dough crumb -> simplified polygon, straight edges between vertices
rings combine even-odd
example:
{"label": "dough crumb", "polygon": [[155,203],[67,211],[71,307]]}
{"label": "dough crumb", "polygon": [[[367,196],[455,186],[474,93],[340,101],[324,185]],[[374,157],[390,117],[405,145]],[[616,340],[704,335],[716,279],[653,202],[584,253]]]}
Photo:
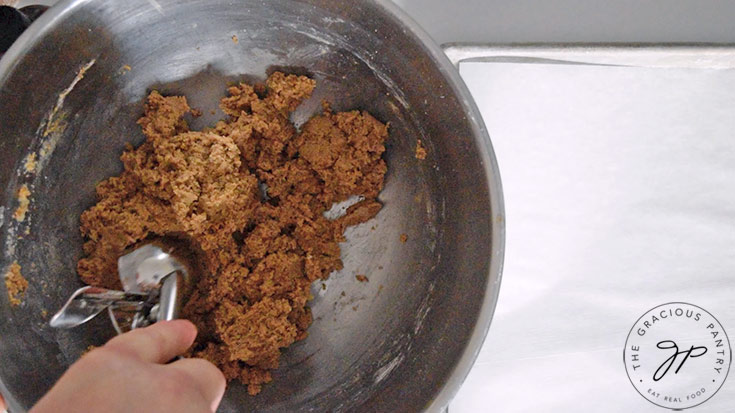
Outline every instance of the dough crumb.
{"label": "dough crumb", "polygon": [[419,140],[418,138],[416,147],[415,154],[416,159],[422,160],[426,159],[427,155],[427,151],[423,145],[420,139]]}
{"label": "dough crumb", "polygon": [[25,292],[28,287],[28,283],[21,273],[21,267],[16,261],[11,264],[5,276],[5,285],[8,293],[9,301],[12,306],[16,306],[20,305],[25,294]]}
{"label": "dough crumb", "polygon": [[235,35],[233,35],[232,38],[232,40],[234,44],[238,44],[239,40],[237,36]]}
{"label": "dough crumb", "polygon": [[[109,288],[120,288],[116,261],[125,250],[152,238],[180,240],[195,249],[201,274],[182,309],[182,316],[197,324],[199,334],[189,355],[206,359],[218,366],[228,380],[239,380],[248,386],[248,392],[256,395],[264,384],[273,380],[269,371],[278,367],[282,349],[306,337],[312,317],[308,304],[311,284],[343,268],[339,243],[345,240],[343,230],[373,218],[383,206],[377,199],[388,167],[382,158],[389,128],[365,111],[333,112],[327,108],[296,130],[289,117],[302,101],[309,98],[317,83],[308,77],[274,72],[263,85],[240,84],[231,86],[219,106],[228,117],[205,131],[191,131],[184,117],[193,112],[184,96],[163,96],[154,90],[148,97],[144,115],[138,122],[146,138],[143,144],[122,153],[123,172],[97,185],[98,202],[80,216],[85,256],[78,261],[77,270],[84,283]],[[344,216],[330,221],[323,212],[354,195],[365,199],[349,208]]]}
{"label": "dough crumb", "polygon": [[31,193],[27,185],[23,184],[20,188],[17,194],[18,206],[13,215],[14,219],[18,222],[22,222],[24,221],[29,208],[30,201],[30,197]]}
{"label": "dough crumb", "polygon": [[365,275],[359,274],[355,276],[356,278],[359,282],[367,282],[369,281],[367,277]]}

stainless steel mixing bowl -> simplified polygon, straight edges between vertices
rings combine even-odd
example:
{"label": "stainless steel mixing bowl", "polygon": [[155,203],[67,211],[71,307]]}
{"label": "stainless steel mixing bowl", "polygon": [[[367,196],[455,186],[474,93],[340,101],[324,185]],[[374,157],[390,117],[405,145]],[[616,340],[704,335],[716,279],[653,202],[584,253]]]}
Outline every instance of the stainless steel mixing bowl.
{"label": "stainless steel mixing bowl", "polygon": [[[184,94],[205,114],[192,125],[202,127],[222,117],[216,102],[225,92],[226,82],[260,80],[276,69],[312,75],[319,82],[315,94],[292,117],[297,124],[319,111],[324,98],[337,110],[363,108],[389,124],[391,133],[386,158],[390,170],[381,197],[386,206],[373,221],[348,230],[343,250],[345,269],[332,275],[324,288],[317,282],[311,304],[315,319],[307,338],[283,351],[282,364],[259,396],[249,397],[244,386],[231,382],[220,410],[224,412],[361,411],[403,412],[440,409],[448,403],[468,372],[487,333],[498,293],[503,253],[503,218],[501,186],[491,145],[478,111],[458,74],[440,50],[409,18],[387,0],[66,0],[52,8],[27,30],[0,61],[0,182],[3,188],[2,233],[3,269],[16,260],[30,284],[22,306],[11,307],[5,294],[0,294],[0,389],[17,412],[31,407],[88,345],[102,343],[114,333],[104,319],[72,331],[52,330],[47,319],[79,285],[74,265],[82,253],[78,215],[94,203],[94,184],[122,170],[118,158],[126,143],[139,144],[143,138],[136,123],[145,95],[153,88],[169,94]],[[13,218],[22,184],[30,188],[30,209],[22,223]],[[419,138],[428,151],[427,160],[416,160],[415,148]],[[26,172],[24,162],[29,153],[37,153],[38,164]],[[354,274],[367,274],[369,283],[356,282]]]}

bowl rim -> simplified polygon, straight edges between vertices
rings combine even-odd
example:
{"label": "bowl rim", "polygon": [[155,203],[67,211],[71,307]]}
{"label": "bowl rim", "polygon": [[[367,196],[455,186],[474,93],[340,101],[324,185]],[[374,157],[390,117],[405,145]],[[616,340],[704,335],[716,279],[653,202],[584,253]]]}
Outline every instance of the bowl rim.
{"label": "bowl rim", "polygon": [[489,330],[499,296],[505,252],[505,219],[504,202],[500,172],[490,137],[478,107],[465,83],[460,75],[458,67],[453,64],[443,50],[419,24],[397,5],[390,0],[372,0],[405,27],[424,45],[424,50],[436,65],[452,87],[467,115],[467,119],[471,126],[474,139],[479,151],[488,185],[492,218],[491,250],[489,256],[489,270],[485,292],[476,323],[462,353],[443,386],[426,407],[426,411],[433,412],[445,411],[465,380],[478,356]]}

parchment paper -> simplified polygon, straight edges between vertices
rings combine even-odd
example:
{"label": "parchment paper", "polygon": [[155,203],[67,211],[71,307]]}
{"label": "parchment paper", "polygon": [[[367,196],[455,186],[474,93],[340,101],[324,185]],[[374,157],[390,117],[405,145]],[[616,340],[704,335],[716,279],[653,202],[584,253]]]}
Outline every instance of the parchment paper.
{"label": "parchment paper", "polygon": [[[628,379],[623,361],[623,348],[630,328],[648,310],[665,302],[682,301],[697,305],[712,313],[735,338],[735,70],[666,69],[552,64],[462,63],[460,71],[480,107],[496,151],[504,187],[507,221],[506,262],[497,310],[487,340],[470,375],[448,410],[453,412],[666,412],[638,395]],[[713,398],[691,411],[700,412],[735,412],[735,372]]]}

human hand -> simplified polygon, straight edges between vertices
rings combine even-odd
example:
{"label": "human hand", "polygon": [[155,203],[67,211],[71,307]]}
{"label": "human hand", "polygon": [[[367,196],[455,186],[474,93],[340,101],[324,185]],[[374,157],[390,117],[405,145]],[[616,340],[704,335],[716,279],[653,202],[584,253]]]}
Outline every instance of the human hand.
{"label": "human hand", "polygon": [[148,327],[134,330],[111,339],[107,344],[91,351],[73,364],[45,396],[31,409],[31,413],[103,412],[108,413],[160,412],[202,413],[215,411],[225,391],[225,380],[223,375],[214,365],[202,359],[182,359],[169,364],[165,364],[188,349],[195,339],[197,332],[193,323],[183,320],[158,322]]}

